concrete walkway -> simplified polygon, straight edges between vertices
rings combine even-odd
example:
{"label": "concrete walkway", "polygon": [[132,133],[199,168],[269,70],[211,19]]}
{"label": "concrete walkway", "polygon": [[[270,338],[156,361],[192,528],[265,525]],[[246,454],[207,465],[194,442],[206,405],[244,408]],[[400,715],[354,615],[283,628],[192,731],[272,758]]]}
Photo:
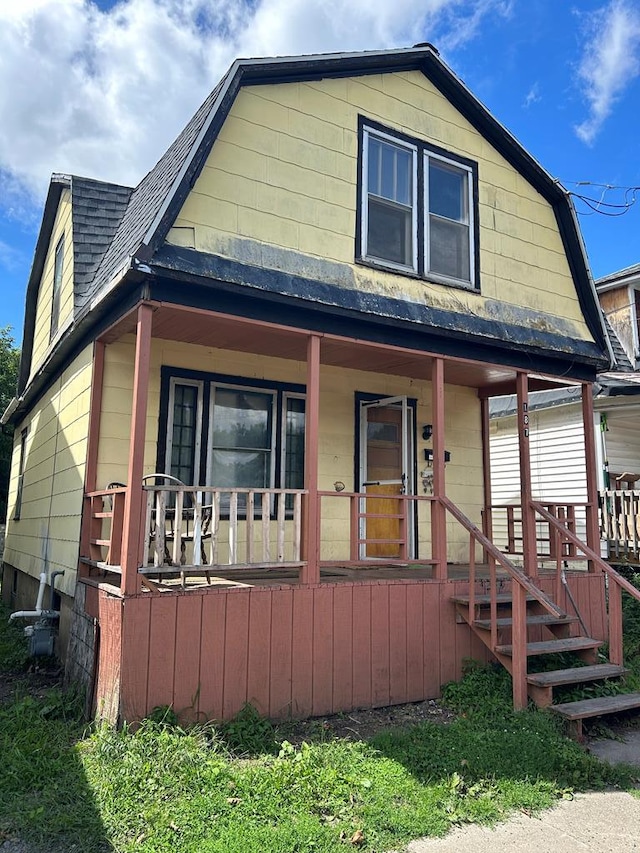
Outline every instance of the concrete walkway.
{"label": "concrete walkway", "polygon": [[573,800],[563,800],[554,808],[533,817],[520,813],[492,829],[470,825],[453,830],[445,838],[412,841],[407,848],[408,853],[585,853],[638,853],[640,849],[640,800],[627,793],[614,792],[578,794]]}
{"label": "concrete walkway", "polygon": [[[427,839],[410,842],[406,853],[584,853],[640,853],[640,799],[627,793],[611,791],[576,795],[574,799],[560,801],[557,806],[534,817],[520,813],[492,829],[472,825],[457,828],[441,839]],[[588,749],[599,758],[613,764],[624,763],[638,766],[640,775],[640,730],[623,732],[623,741],[609,740],[593,741]]]}

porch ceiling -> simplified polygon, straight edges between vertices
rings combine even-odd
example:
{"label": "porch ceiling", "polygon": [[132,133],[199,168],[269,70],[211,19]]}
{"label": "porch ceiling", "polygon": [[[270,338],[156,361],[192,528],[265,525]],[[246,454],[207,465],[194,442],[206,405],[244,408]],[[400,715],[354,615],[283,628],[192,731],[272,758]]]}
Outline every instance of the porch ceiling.
{"label": "porch ceiling", "polygon": [[[195,309],[155,303],[152,334],[154,338],[306,362],[309,331],[296,329],[265,322]],[[434,356],[430,354],[379,343],[322,334],[321,361],[323,365],[429,380]],[[481,396],[516,393],[516,370],[507,367],[444,356],[446,383],[480,389]],[[137,316],[133,313],[121,319],[101,337],[107,343],[112,342],[126,334],[135,333]],[[537,377],[530,380],[530,390],[556,387],[566,383],[546,377]]]}

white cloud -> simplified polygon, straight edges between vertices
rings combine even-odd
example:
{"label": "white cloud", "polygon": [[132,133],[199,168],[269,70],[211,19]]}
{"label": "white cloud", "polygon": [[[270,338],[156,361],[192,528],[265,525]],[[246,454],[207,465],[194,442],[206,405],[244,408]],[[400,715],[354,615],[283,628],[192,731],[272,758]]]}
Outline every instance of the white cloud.
{"label": "white cloud", "polygon": [[640,11],[636,5],[623,0],[613,0],[608,5],[588,15],[586,19],[587,40],[578,69],[578,73],[585,99],[589,105],[589,117],[575,128],[577,134],[586,144],[592,144],[612,110],[614,105],[626,88],[640,74]]}
{"label": "white cloud", "polygon": [[67,172],[135,185],[168,145],[235,57],[406,46],[422,40],[435,40],[450,51],[476,35],[482,19],[490,13],[508,14],[512,4],[503,0],[349,0],[265,0],[121,0],[105,11],[88,0],[0,0],[0,193],[0,213],[17,213],[26,198],[42,200],[51,171]]}
{"label": "white cloud", "polygon": [[523,105],[524,108],[529,108],[532,104],[540,102],[542,98],[540,94],[540,90],[539,83],[536,81],[531,87],[528,92],[524,100]]}

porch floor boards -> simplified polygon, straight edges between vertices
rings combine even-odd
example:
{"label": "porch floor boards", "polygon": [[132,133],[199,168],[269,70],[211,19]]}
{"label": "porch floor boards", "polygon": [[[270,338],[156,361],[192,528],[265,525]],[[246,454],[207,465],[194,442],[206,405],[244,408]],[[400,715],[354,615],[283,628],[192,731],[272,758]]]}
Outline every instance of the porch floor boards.
{"label": "porch floor boards", "polygon": [[[150,568],[144,574],[149,577],[157,591],[172,590],[184,584],[180,572],[185,571],[184,587],[188,589],[198,588],[202,586],[231,588],[236,587],[282,585],[298,586],[300,581],[297,569],[250,568],[236,569],[230,568],[228,572],[222,572],[218,567],[210,569],[210,581],[205,577],[204,568],[192,567],[176,567],[167,571],[170,567],[163,567],[164,571],[157,577]],[[320,584],[352,583],[356,581],[387,580],[434,580],[434,566],[427,564],[402,564],[394,562],[376,564],[369,567],[333,566],[321,569]],[[448,564],[447,581],[469,580],[469,564]],[[476,580],[480,582],[489,580],[489,565],[476,564],[475,569]],[[498,578],[507,578],[506,572],[497,570]],[[119,567],[107,567],[110,571]]]}

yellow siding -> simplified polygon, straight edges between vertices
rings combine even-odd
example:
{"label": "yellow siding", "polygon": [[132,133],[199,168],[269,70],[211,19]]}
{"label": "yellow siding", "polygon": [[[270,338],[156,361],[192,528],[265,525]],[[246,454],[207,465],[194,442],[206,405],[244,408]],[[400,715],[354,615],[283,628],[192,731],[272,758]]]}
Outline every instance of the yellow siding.
{"label": "yellow siding", "polygon": [[[417,421],[419,425],[431,422],[431,383],[392,376],[324,366],[321,373],[321,392],[319,454],[319,488],[332,491],[336,480],[344,481],[347,491],[353,490],[355,441],[354,394],[358,391],[389,396],[406,395],[418,400]],[[152,345],[151,371],[144,462],[145,473],[155,473],[160,403],[160,370],[162,365],[247,378],[305,384],[306,364],[289,360],[232,352],[156,339]],[[447,494],[479,525],[483,495],[482,458],[479,403],[474,390],[456,386],[447,386],[445,395],[447,448],[451,453],[451,462],[446,466]],[[126,482],[132,391],[134,339],[129,337],[106,347],[98,475],[98,486],[103,487],[112,481]],[[324,499],[322,559],[345,559],[349,554],[348,500]],[[449,531],[449,558],[460,562],[468,558],[468,536],[453,524]],[[423,449],[433,444],[421,441],[419,428],[417,448],[418,470],[424,467],[421,461]]]}
{"label": "yellow siding", "polygon": [[[335,276],[347,287],[494,319],[502,316],[509,322],[526,326],[529,320],[522,308],[550,315],[549,329],[558,329],[557,321],[569,321],[562,329],[577,338],[591,339],[580,309],[552,208],[477,132],[421,73],[414,71],[347,79],[246,87],[241,90],[206,163],[175,224],[193,230],[195,248],[222,255],[304,274],[304,257],[333,262]],[[476,161],[479,169],[479,191],[481,294],[354,265],[357,192],[357,126],[359,114]],[[260,258],[263,243],[290,251]],[[168,240],[180,243],[179,231]]]}
{"label": "yellow siding", "polygon": [[[41,571],[64,569],[65,575],[56,582],[56,587],[73,596],[79,550],[79,542],[88,430],[92,365],[92,347],[87,347],[67,368],[34,408],[28,418],[16,427],[8,503],[7,537],[4,560],[23,571],[38,577]],[[25,426],[28,430],[24,469],[24,480],[20,521],[14,519],[20,449],[20,435]]]}
{"label": "yellow siding", "polygon": [[31,373],[33,375],[44,359],[49,349],[50,339],[54,270],[56,249],[60,240],[64,236],[63,274],[60,297],[60,311],[58,327],[58,333],[73,319],[73,244],[71,195],[69,189],[64,189],[61,194],[58,208],[44,265],[37,298]]}

